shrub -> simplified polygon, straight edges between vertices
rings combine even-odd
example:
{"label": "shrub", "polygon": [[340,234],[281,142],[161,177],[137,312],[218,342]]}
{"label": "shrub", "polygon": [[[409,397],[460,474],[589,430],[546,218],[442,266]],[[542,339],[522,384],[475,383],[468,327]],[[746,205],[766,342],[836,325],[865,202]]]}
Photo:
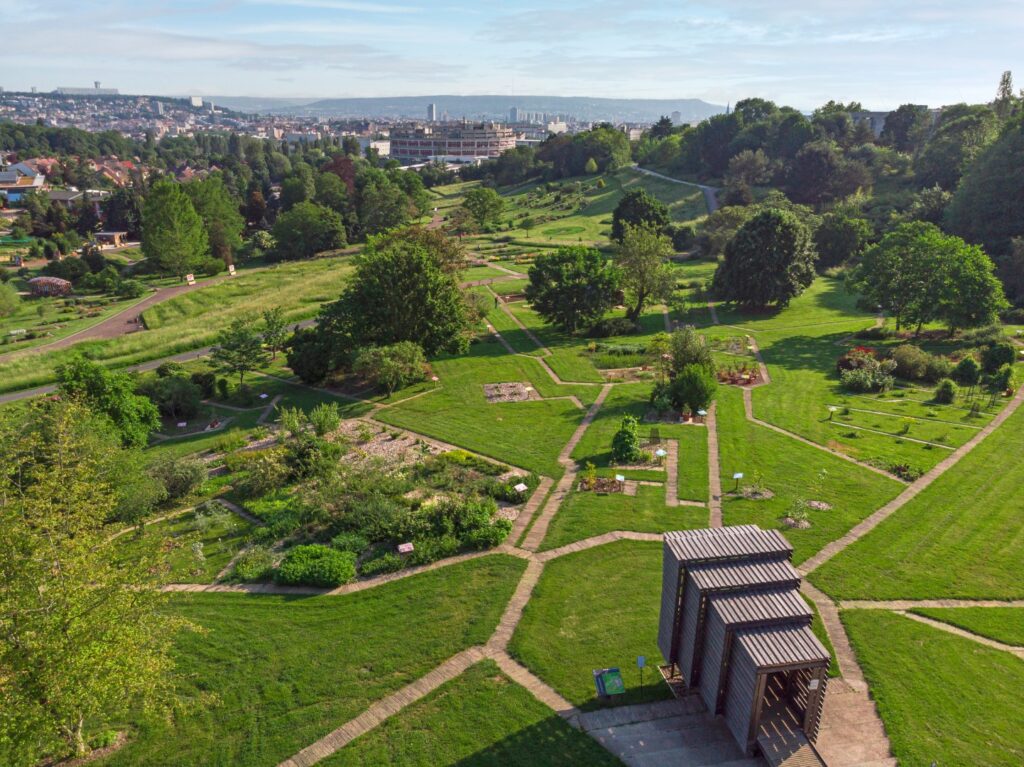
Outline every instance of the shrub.
{"label": "shrub", "polygon": [[164,377],[160,377],[143,381],[138,387],[138,391],[147,397],[156,405],[162,416],[177,419],[187,419],[196,416],[200,409],[202,393],[200,389],[189,379],[179,375],[168,375]]}
{"label": "shrub", "polygon": [[177,458],[163,457],[158,459],[149,467],[148,474],[162,484],[169,500],[177,500],[187,495],[199,487],[205,480],[207,476],[207,470],[204,463],[194,458],[188,457]]}
{"label": "shrub", "polygon": [[1015,348],[1009,343],[1005,342],[1001,342],[990,345],[982,350],[981,357],[982,368],[985,373],[991,374],[996,372],[1004,365],[1011,365],[1014,363],[1016,356]]}
{"label": "shrub", "polygon": [[691,364],[684,367],[669,384],[668,391],[669,399],[673,407],[679,410],[689,409],[691,413],[707,408],[714,397],[717,387],[717,380],[712,370],[706,366],[695,364]]}
{"label": "shrub", "polygon": [[369,540],[364,536],[358,533],[352,532],[342,532],[332,538],[331,542],[331,546],[337,550],[350,552],[358,555],[369,546]]}
{"label": "shrub", "polygon": [[361,568],[361,574],[368,577],[370,576],[395,572],[402,569],[405,565],[404,561],[401,557],[394,553],[388,552],[377,558],[362,564]]}
{"label": "shrub", "polygon": [[635,417],[627,415],[623,417],[619,431],[614,436],[612,442],[612,457],[615,462],[627,464],[637,461],[641,458],[640,441],[638,431],[638,423]]}
{"label": "shrub", "polygon": [[260,497],[282,486],[288,478],[289,470],[285,463],[283,450],[279,448],[266,449],[237,454],[232,461],[236,465],[240,464],[246,471],[246,475],[236,483],[236,490],[245,498],[253,498]]}
{"label": "shrub", "polygon": [[156,375],[160,378],[164,378],[174,376],[183,375],[185,370],[182,364],[174,361],[167,361],[159,365],[155,370]]}
{"label": "shrub", "polygon": [[954,381],[948,378],[943,378],[939,383],[935,391],[934,398],[935,402],[942,404],[950,404],[955,401],[957,394],[957,387]]}
{"label": "shrub", "polygon": [[488,525],[480,527],[470,532],[465,538],[465,544],[470,548],[480,550],[492,548],[501,544],[508,536],[513,528],[510,520],[500,517],[495,519]]}
{"label": "shrub", "polygon": [[386,346],[365,348],[358,353],[353,364],[353,371],[376,386],[383,387],[390,396],[395,391],[424,378],[425,358],[421,346],[409,341],[403,341]]}
{"label": "shrub", "polygon": [[967,356],[960,361],[953,370],[952,377],[959,384],[965,386],[974,386],[979,382],[980,376],[980,367],[975,359],[971,356]]}
{"label": "shrub", "polygon": [[929,359],[925,373],[925,380],[935,383],[950,377],[953,371],[954,367],[953,363],[947,358],[939,355],[932,355]]}
{"label": "shrub", "polygon": [[308,419],[318,437],[323,437],[324,435],[337,429],[341,421],[338,404],[335,402],[328,403],[319,403],[312,409],[308,415]]}
{"label": "shrub", "polygon": [[844,371],[858,369],[871,366],[878,362],[874,354],[874,350],[869,347],[858,346],[839,357],[836,364],[837,372],[841,374]]}
{"label": "shrub", "polygon": [[931,355],[917,347],[909,344],[904,344],[894,349],[891,356],[895,364],[895,372],[897,376],[909,380],[919,380],[925,377]]}
{"label": "shrub", "polygon": [[891,464],[889,467],[889,472],[906,481],[911,482],[915,481],[923,475],[923,470],[908,464]]}
{"label": "shrub", "polygon": [[591,326],[586,335],[592,338],[603,338],[617,336],[629,335],[637,332],[637,325],[626,317],[614,317],[602,319]]}
{"label": "shrub", "polygon": [[999,342],[1005,338],[1005,334],[1002,327],[998,325],[990,325],[965,331],[962,336],[962,340],[966,343],[975,345],[992,344]]}
{"label": "shrub", "polygon": [[454,555],[459,551],[461,544],[458,538],[452,535],[445,535],[435,538],[421,538],[413,541],[414,549],[408,560],[409,564],[416,565],[424,565]]}
{"label": "shrub", "polygon": [[866,367],[844,370],[840,375],[841,385],[848,390],[856,392],[868,392],[887,391],[893,387],[894,379],[889,373],[884,371],[883,366],[879,365],[872,367]]}
{"label": "shrub", "polygon": [[863,340],[884,340],[895,336],[895,331],[888,327],[884,326],[875,326],[858,331],[854,335],[855,338]]}
{"label": "shrub", "polygon": [[227,399],[230,393],[229,382],[224,378],[217,379],[216,387],[220,397],[223,399]]}
{"label": "shrub", "polygon": [[118,741],[118,731],[109,729],[102,731],[90,739],[90,746],[94,749],[100,749],[112,746]]}
{"label": "shrub", "polygon": [[216,375],[212,372],[198,372],[191,374],[190,381],[199,388],[203,399],[208,399],[213,397],[215,393],[216,383]]}
{"label": "shrub", "polygon": [[323,587],[334,587],[351,581],[355,576],[355,555],[351,552],[341,551],[317,544],[296,546],[289,550],[282,561],[276,575],[278,582],[288,585],[307,585]]}
{"label": "shrub", "polygon": [[989,377],[988,382],[989,387],[994,391],[999,392],[1007,391],[1013,388],[1014,372],[1013,366],[1009,364],[1004,364],[994,373]]}
{"label": "shrub", "polygon": [[267,579],[273,570],[274,560],[271,552],[267,547],[260,545],[254,545],[240,554],[235,562],[232,574],[234,580],[246,582],[253,582]]}

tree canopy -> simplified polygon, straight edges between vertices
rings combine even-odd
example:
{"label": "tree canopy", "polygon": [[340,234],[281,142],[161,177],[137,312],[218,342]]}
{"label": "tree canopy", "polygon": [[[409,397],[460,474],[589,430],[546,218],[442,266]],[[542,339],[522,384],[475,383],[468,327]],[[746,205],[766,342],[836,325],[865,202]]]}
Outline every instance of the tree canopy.
{"label": "tree canopy", "polygon": [[721,299],[755,307],[764,307],[770,304],[785,306],[811,284],[814,278],[814,255],[808,228],[789,211],[769,209],[759,213],[744,224],[725,248],[725,257],[716,270],[713,282],[713,291]]}
{"label": "tree canopy", "polygon": [[651,226],[626,224],[616,257],[616,263],[621,273],[621,284],[625,291],[628,305],[627,316],[632,322],[637,322],[648,300],[669,301],[675,285],[675,278],[667,259],[673,255],[672,245],[668,238]]}
{"label": "tree canopy", "polygon": [[613,241],[621,242],[623,238],[626,224],[634,226],[646,225],[660,230],[669,224],[670,220],[667,206],[642,188],[638,188],[627,192],[619,201],[613,213],[612,220],[611,237]]}
{"label": "tree canopy", "polygon": [[560,248],[554,253],[539,255],[529,270],[529,282],[524,293],[534,308],[547,322],[554,324],[571,333],[597,322],[615,304],[621,281],[620,271],[597,250],[578,246]]}
{"label": "tree canopy", "polygon": [[75,400],[96,414],[107,418],[116,430],[125,446],[141,447],[147,444],[150,433],[159,429],[160,420],[157,408],[148,398],[135,393],[135,381],[130,374],[110,371],[98,363],[77,356],[71,361],[57,368],[58,390],[62,396]]}
{"label": "tree canopy", "polygon": [[0,424],[0,514],[0,638],[0,665],[4,681],[0,691],[0,763],[30,767],[47,755],[86,754],[91,728],[141,710],[151,713],[167,708],[172,692],[170,642],[183,623],[159,608],[165,598],[158,588],[164,568],[153,545],[140,540],[135,557],[125,558],[110,544],[107,523],[120,505],[118,486],[141,479],[142,461],[124,461],[118,437],[110,425],[79,403],[68,400],[40,403]]}
{"label": "tree canopy", "polygon": [[317,253],[341,247],[346,244],[346,234],[344,225],[339,214],[327,207],[311,202],[301,202],[279,215],[272,231],[275,242],[275,253],[278,257],[291,260],[311,257]]}
{"label": "tree canopy", "polygon": [[143,253],[163,270],[182,278],[187,274],[195,271],[206,258],[209,248],[209,240],[201,218],[196,212],[192,203],[179,184],[171,179],[165,177],[155,183],[146,197],[143,213],[143,228],[141,245]]}

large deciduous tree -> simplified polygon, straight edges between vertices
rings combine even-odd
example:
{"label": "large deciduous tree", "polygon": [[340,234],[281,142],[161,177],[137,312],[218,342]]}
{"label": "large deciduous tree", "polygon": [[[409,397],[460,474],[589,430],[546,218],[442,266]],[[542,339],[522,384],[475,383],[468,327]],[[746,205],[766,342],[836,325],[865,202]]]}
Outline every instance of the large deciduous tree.
{"label": "large deciduous tree", "polygon": [[485,187],[478,187],[467,192],[463,200],[462,206],[468,213],[478,228],[482,229],[498,222],[504,209],[504,199],[493,189]]}
{"label": "large deciduous tree", "polygon": [[989,252],[999,255],[1009,254],[1011,239],[1024,236],[1024,116],[1009,123],[997,141],[986,149],[968,169],[946,212],[946,223],[950,230],[970,241],[982,244]]}
{"label": "large deciduous tree", "polygon": [[346,234],[343,222],[339,214],[329,208],[310,202],[301,202],[277,217],[272,232],[276,243],[274,253],[280,258],[292,260],[311,257],[320,252],[342,247],[346,244]]}
{"label": "large deciduous tree", "polygon": [[924,143],[931,126],[932,120],[931,113],[927,107],[922,105],[904,104],[888,114],[879,138],[880,142],[899,151],[912,154],[917,152]]}
{"label": "large deciduous tree", "polygon": [[194,181],[184,185],[184,190],[191,201],[196,212],[203,221],[210,247],[210,255],[223,261],[227,264],[233,263],[233,254],[242,245],[242,232],[245,222],[240,210],[239,203],[225,185],[221,174],[215,173],[202,180]]}
{"label": "large deciduous tree", "polygon": [[632,322],[637,322],[648,300],[669,301],[676,281],[668,261],[674,252],[670,240],[656,229],[650,226],[633,226],[626,223],[621,242],[617,250],[616,263],[621,273],[621,284],[625,291],[627,300],[627,316]]}
{"label": "large deciduous tree", "polygon": [[141,245],[143,253],[163,270],[181,278],[197,269],[207,256],[209,245],[208,237],[201,218],[196,212],[191,202],[178,183],[165,177],[155,183],[146,197],[143,213],[143,228]]}
{"label": "large deciduous tree", "polygon": [[321,313],[318,330],[327,340],[332,368],[348,358],[357,349],[374,345],[384,346],[404,341],[416,343],[429,355],[464,351],[468,343],[469,317],[466,299],[459,285],[458,271],[452,268],[452,255],[448,247],[431,247],[432,237],[424,237],[418,229],[372,238],[356,261],[356,269],[351,281],[339,300],[325,307]]}
{"label": "large deciduous tree", "polygon": [[611,239],[621,243],[627,223],[634,226],[647,225],[660,230],[667,226],[670,220],[668,210],[664,203],[651,195],[644,189],[639,188],[626,193],[620,200],[613,212],[612,220]]}
{"label": "large deciduous tree", "polygon": [[1002,288],[994,275],[994,264],[979,247],[969,245],[957,237],[943,234],[935,225],[923,222],[903,223],[866,252],[853,278],[853,284],[872,302],[893,314],[898,330],[903,323],[916,324],[918,331],[925,322],[943,320],[951,331],[991,323],[1005,304]]}
{"label": "large deciduous tree", "polygon": [[597,322],[615,304],[621,283],[620,271],[597,250],[576,246],[559,248],[555,253],[538,256],[529,272],[529,281],[525,292],[534,309],[548,322],[554,324],[571,333]]}
{"label": "large deciduous tree", "polygon": [[124,446],[142,447],[146,445],[150,433],[159,429],[160,419],[156,406],[146,397],[135,393],[135,381],[130,374],[109,371],[100,364],[81,357],[77,357],[71,361],[57,368],[58,392],[64,397],[75,400],[99,416],[108,418],[120,436]]}
{"label": "large deciduous tree", "polygon": [[818,254],[817,268],[821,271],[845,264],[858,257],[863,251],[871,234],[871,227],[867,220],[836,211],[824,215],[814,234],[814,244]]}
{"label": "large deciduous tree", "polygon": [[126,482],[125,472],[141,473],[141,463],[121,461],[122,450],[110,426],[80,404],[65,400],[34,405],[28,414],[0,423],[0,516],[0,680],[0,762],[13,767],[30,767],[46,756],[86,755],[91,728],[141,710],[152,713],[165,708],[172,698],[170,641],[184,624],[159,608],[165,598],[158,588],[163,568],[153,547],[141,540],[127,557],[110,542],[107,521],[115,515],[119,502],[117,486]]}
{"label": "large deciduous tree", "polygon": [[725,248],[725,257],[716,270],[713,282],[713,291],[721,299],[755,307],[764,307],[771,304],[785,306],[811,284],[814,278],[814,255],[808,228],[789,211],[770,209],[759,213],[743,225]]}
{"label": "large deciduous tree", "polygon": [[217,369],[226,374],[238,375],[240,387],[243,383],[245,374],[257,369],[269,361],[269,356],[264,349],[262,336],[253,317],[238,317],[218,334],[216,344],[211,352],[211,358]]}

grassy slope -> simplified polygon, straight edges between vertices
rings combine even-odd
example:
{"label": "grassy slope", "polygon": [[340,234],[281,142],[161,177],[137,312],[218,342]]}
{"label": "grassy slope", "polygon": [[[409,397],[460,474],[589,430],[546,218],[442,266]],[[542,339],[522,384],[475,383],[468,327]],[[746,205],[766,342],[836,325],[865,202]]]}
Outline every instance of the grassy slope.
{"label": "grassy slope", "polygon": [[1019,459],[1020,436],[1024,423],[1024,409],[1020,410],[957,464],[877,528],[824,565],[811,576],[814,583],[835,598],[858,599],[990,598],[995,599],[1024,598],[1024,584],[1019,577],[1024,553],[1019,497],[1024,477],[1024,464]]}
{"label": "grassy slope", "polygon": [[917,608],[911,611],[952,625],[982,636],[1011,645],[1024,646],[1024,608],[996,608],[968,607],[966,608]]}
{"label": "grassy slope", "polygon": [[80,353],[113,367],[125,366],[202,347],[213,342],[221,328],[237,316],[256,315],[272,307],[283,307],[287,320],[295,321],[313,316],[321,304],[337,298],[351,271],[349,259],[325,258],[282,265],[276,268],[241,274],[238,278],[176,297],[153,307],[143,314],[149,331],[103,341],[86,341],[64,350],[40,354],[30,353],[20,354],[0,362],[0,391],[10,391],[53,382],[55,367]]}
{"label": "grassy slope", "polygon": [[980,646],[970,640],[951,635],[893,613],[853,609],[841,615],[869,683],[897,759],[903,765],[986,765],[990,767],[1009,767],[1024,763],[1024,746],[1019,735],[1024,729],[1024,714],[1019,704],[1024,678],[1024,664],[1010,654]]}
{"label": "grassy slope", "polygon": [[554,397],[577,393],[596,396],[597,392],[582,391],[593,387],[561,387],[555,384],[536,362],[525,357],[508,355],[496,341],[488,340],[474,345],[467,356],[435,360],[432,364],[441,381],[442,389],[378,412],[376,419],[442,439],[514,465],[554,477],[560,476],[563,470],[557,462],[558,454],[582,419],[584,412],[565,399],[490,404],[484,399],[483,384],[529,380],[543,397]]}
{"label": "grassy slope", "polygon": [[[670,697],[667,687],[656,679],[655,662],[659,657],[656,645],[661,579],[661,544],[622,541],[559,558],[548,563],[512,640],[511,651],[517,658],[570,701],[585,708],[598,707],[592,673],[594,669],[619,666],[628,691],[615,699],[616,705]],[[636,661],[637,655],[646,655],[652,664],[646,673],[644,695],[641,699]]]}
{"label": "grassy slope", "polygon": [[601,495],[591,492],[575,492],[568,497],[556,514],[543,541],[541,549],[549,549],[615,530],[658,533],[672,530],[689,529],[707,526],[708,514],[706,509],[683,506],[672,508],[666,506],[663,487],[640,486],[636,496],[627,496],[621,493]]}
{"label": "grassy slope", "polygon": [[[106,765],[190,765],[213,767],[276,764],[365,710],[370,704],[419,677],[455,653],[488,639],[525,566],[522,561],[496,554],[344,597],[292,598],[213,593],[173,599],[170,609],[206,629],[205,634],[187,633],[177,642],[181,710],[170,722],[144,721],[132,743],[107,761]],[[212,692],[218,697],[214,703],[204,699]]]}
{"label": "grassy slope", "polygon": [[445,767],[455,765],[463,767],[555,767],[568,764],[615,765],[620,763],[593,739],[573,728],[503,674],[493,662],[488,660],[474,666],[421,701],[390,719],[323,762],[324,767],[365,767],[389,764],[407,767]]}
{"label": "grassy slope", "polygon": [[[723,503],[724,520],[727,525],[754,523],[763,527],[781,529],[794,546],[794,561],[799,563],[839,536],[900,492],[901,484],[746,420],[744,415],[741,390],[731,387],[719,387],[717,408],[722,485],[724,493],[730,493],[735,486],[733,474],[741,471],[745,476],[744,484],[750,483],[758,473],[762,475],[764,485],[776,495],[770,500],[753,500],[725,497]],[[789,529],[781,521],[796,499],[825,501],[834,507],[827,511],[810,511],[812,526],[808,529]],[[819,493],[812,489],[822,469],[827,472]]]}

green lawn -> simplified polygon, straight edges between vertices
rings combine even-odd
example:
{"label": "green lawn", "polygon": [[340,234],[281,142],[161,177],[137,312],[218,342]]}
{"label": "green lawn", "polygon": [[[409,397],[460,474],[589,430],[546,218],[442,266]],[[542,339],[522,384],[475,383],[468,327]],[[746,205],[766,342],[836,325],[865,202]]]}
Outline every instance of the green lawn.
{"label": "green lawn", "polygon": [[512,557],[493,555],[342,597],[290,598],[263,595],[203,594],[172,598],[169,609],[205,628],[205,633],[184,633],[176,645],[180,708],[169,721],[143,720],[130,744],[103,763],[107,765],[226,767],[261,766],[278,763],[365,710],[369,705],[416,679],[452,655],[489,638],[526,564]]}
{"label": "green lawn", "polygon": [[257,315],[267,308],[282,307],[289,322],[312,317],[321,304],[337,298],[351,271],[350,258],[325,258],[284,264],[270,269],[241,273],[237,278],[172,298],[149,309],[143,315],[148,331],[102,341],[85,341],[71,348],[53,352],[17,354],[0,362],[0,391],[11,391],[49,383],[55,379],[55,367],[80,353],[111,367],[121,367],[203,347],[212,343],[220,329],[237,316]]}
{"label": "green lawn", "polygon": [[509,355],[496,341],[487,340],[473,345],[466,356],[434,360],[432,366],[442,385],[437,391],[378,412],[373,416],[380,421],[404,427],[482,453],[498,460],[552,477],[559,477],[563,470],[556,457],[582,419],[584,412],[567,399],[557,399],[504,403],[487,403],[482,386],[488,383],[530,381],[542,397],[557,397],[574,394],[592,401],[599,393],[596,387],[563,387],[554,383],[537,362],[526,357]]}
{"label": "green lawn", "polygon": [[1020,705],[1020,691],[1024,686],[1024,666],[1019,659],[1002,651],[991,649],[889,612],[852,609],[841,614],[889,736],[894,754],[901,765],[985,765],[989,767],[1016,767],[1024,762],[1024,745],[1020,736],[1024,729],[1024,712]]}
{"label": "green lawn", "polygon": [[[723,514],[726,525],[757,524],[764,528],[780,528],[794,547],[794,561],[799,563],[842,534],[899,493],[904,485],[793,439],[747,421],[744,415],[741,391],[733,387],[718,387],[717,412],[722,489],[727,495],[735,489],[734,473],[744,473],[742,484],[752,484],[759,475],[765,487],[776,495],[768,500],[752,500],[726,495],[723,500]],[[782,521],[796,500],[820,500],[832,505],[832,509],[825,511],[810,510],[811,527],[807,529],[788,528]]]}
{"label": "green lawn", "polygon": [[611,467],[611,440],[620,427],[623,416],[632,415],[641,421],[640,429],[641,439],[648,440],[655,429],[661,439],[669,439],[678,441],[677,492],[679,499],[706,501],[708,496],[708,464],[707,431],[703,426],[670,424],[648,424],[641,420],[647,412],[652,383],[616,385],[606,398],[601,408],[571,456],[582,466],[591,461],[602,475],[623,474],[629,478],[663,480],[665,475],[663,468],[654,471],[620,470]]}
{"label": "green lawn", "polygon": [[366,767],[389,764],[407,767],[534,767],[570,765],[619,765],[619,761],[590,737],[576,730],[503,674],[494,662],[488,660],[476,665],[322,762],[325,767]]}
{"label": "green lawn", "polygon": [[[222,522],[204,527],[198,524],[193,512],[145,526],[142,541],[131,531],[115,539],[119,556],[131,556],[144,540],[146,545],[155,537],[162,541],[162,546],[167,550],[172,582],[209,584],[243,546],[253,528],[251,523],[225,509]],[[192,548],[194,543],[202,544],[201,557]]]}
{"label": "green lawn", "polygon": [[1024,646],[1024,608],[1000,607],[967,607],[965,608],[914,608],[912,612],[959,627],[976,634],[1010,645]]}
{"label": "green lawn", "polygon": [[1001,599],[1024,599],[1024,582],[1019,578],[1024,557],[1024,526],[1019,499],[1024,478],[1024,463],[1020,459],[1020,436],[1024,423],[1024,409],[1020,409],[976,448],[873,531],[829,561],[811,576],[816,585],[837,599],[924,599],[928,598]]}
{"label": "green lawn", "polygon": [[708,510],[700,508],[684,506],[670,508],[665,505],[664,487],[640,486],[636,496],[627,496],[621,493],[600,494],[580,491],[572,493],[558,510],[542,543],[541,549],[550,549],[615,530],[660,533],[665,531],[706,527],[708,522]]}
{"label": "green lawn", "polygon": [[[619,666],[626,685],[626,693],[613,699],[616,705],[668,698],[672,695],[657,675],[659,656],[656,643],[661,585],[661,544],[655,543],[620,541],[556,559],[547,564],[509,647],[513,655],[575,705],[588,709],[604,706],[596,697],[592,670]],[[639,654],[648,658],[644,692],[641,697],[636,659]]]}

